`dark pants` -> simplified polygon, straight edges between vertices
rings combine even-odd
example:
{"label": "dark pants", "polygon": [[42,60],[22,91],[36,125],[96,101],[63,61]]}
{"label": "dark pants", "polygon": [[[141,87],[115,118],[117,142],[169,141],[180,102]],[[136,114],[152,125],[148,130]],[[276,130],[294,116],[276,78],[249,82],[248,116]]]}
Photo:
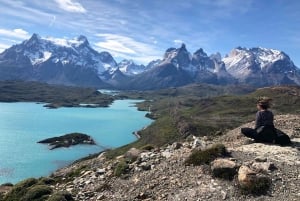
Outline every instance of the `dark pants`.
{"label": "dark pants", "polygon": [[276,134],[276,129],[272,126],[270,127],[266,127],[263,131],[258,134],[256,130],[251,128],[241,128],[241,133],[242,133],[247,137],[254,139],[257,142],[264,142],[271,143],[275,140]]}

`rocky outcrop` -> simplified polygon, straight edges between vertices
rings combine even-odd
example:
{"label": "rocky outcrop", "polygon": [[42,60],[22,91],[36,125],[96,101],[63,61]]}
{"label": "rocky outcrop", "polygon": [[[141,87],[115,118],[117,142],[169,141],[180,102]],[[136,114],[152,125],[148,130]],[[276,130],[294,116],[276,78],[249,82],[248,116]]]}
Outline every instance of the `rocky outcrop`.
{"label": "rocky outcrop", "polygon": [[211,164],[211,168],[212,174],[216,177],[218,177],[226,179],[233,179],[234,175],[236,175],[237,167],[237,166],[236,162],[231,160],[225,159],[215,159]]}
{"label": "rocky outcrop", "polygon": [[39,141],[38,143],[45,143],[49,145],[49,149],[52,150],[58,148],[64,147],[68,147],[79,144],[85,144],[94,145],[96,144],[94,140],[89,136],[85,134],[79,133],[71,133],[62,136],[50,138],[48,138],[44,140]]}
{"label": "rocky outcrop", "polygon": [[[296,115],[277,115],[276,120],[276,127],[288,133],[292,138],[293,146],[283,147],[276,145],[253,143],[240,134],[240,127],[230,131],[227,134],[216,139],[210,140],[206,137],[195,138],[187,141],[173,143],[164,147],[143,150],[134,148],[113,160],[106,158],[105,153],[101,154],[96,158],[69,166],[55,172],[54,176],[66,181],[52,187],[56,190],[64,190],[71,193],[75,200],[197,200],[231,200],[236,201],[249,200],[284,200],[291,201],[300,199],[300,177],[299,173],[300,161],[299,147],[300,139],[300,132],[299,128],[300,116]],[[195,149],[200,150],[221,141],[230,152],[232,156],[225,158],[218,158],[210,164],[206,164],[198,166],[186,165],[185,161]],[[254,188],[249,192],[252,183],[260,184],[259,189]],[[71,178],[67,175],[73,172],[79,172],[78,176]],[[117,167],[124,170],[116,177],[115,172]],[[223,173],[229,173],[230,177],[222,177]],[[253,122],[249,122],[246,126],[251,126]]]}
{"label": "rocky outcrop", "polygon": [[244,165],[240,167],[238,173],[238,182],[240,186],[244,191],[252,193],[262,193],[266,192],[269,188],[271,184],[271,179],[268,175],[260,173],[257,172],[252,170],[252,169],[247,166]]}
{"label": "rocky outcrop", "polygon": [[[167,145],[163,147],[142,149],[133,148],[124,154],[112,159],[108,158],[106,153],[102,153],[97,157],[72,164],[55,172],[51,176],[57,182],[50,185],[54,192],[67,192],[76,200],[105,200],[110,201],[133,200],[192,200],[204,200],[213,201],[218,200],[245,201],[257,201],[261,200],[274,201],[280,200],[291,201],[300,200],[300,176],[299,172],[300,166],[300,156],[299,152],[300,142],[300,115],[277,115],[275,123],[277,128],[287,133],[292,139],[293,145],[284,147],[271,144],[254,143],[240,134],[240,127],[228,132],[224,135],[213,139],[208,137],[190,138],[184,141]],[[198,165],[186,165],[185,160],[196,151],[206,150],[215,143],[223,143],[230,154],[229,156],[221,156],[210,163],[206,163]],[[254,122],[240,126],[252,126]]]}

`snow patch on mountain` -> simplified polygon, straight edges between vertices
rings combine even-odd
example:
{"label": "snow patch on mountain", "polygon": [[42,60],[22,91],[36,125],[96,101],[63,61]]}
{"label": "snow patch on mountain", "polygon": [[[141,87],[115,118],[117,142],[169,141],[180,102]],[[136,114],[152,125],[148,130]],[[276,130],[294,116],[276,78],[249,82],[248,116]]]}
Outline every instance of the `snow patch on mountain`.
{"label": "snow patch on mountain", "polygon": [[[246,72],[250,65],[256,64],[262,69],[264,68],[271,63],[275,63],[276,61],[281,60],[285,58],[285,54],[282,52],[277,50],[258,47],[259,48],[243,48],[239,47],[234,49],[233,49],[228,56],[222,59],[226,66],[227,70],[232,71],[236,71],[237,69],[242,70],[243,68]],[[246,74],[248,73],[243,73]]]}
{"label": "snow patch on mountain", "polygon": [[24,55],[28,56],[28,57],[30,60],[32,65],[34,66],[38,64],[42,63],[48,60],[52,55],[52,53],[48,51],[41,51],[33,53],[26,51],[25,50]]}
{"label": "snow patch on mountain", "polygon": [[59,62],[63,65],[67,65],[79,66],[85,68],[91,68],[95,70],[99,75],[111,68],[116,68],[116,63],[112,56],[107,52],[103,52],[99,53],[91,48],[87,39],[85,36],[80,36],[76,38],[70,40],[50,37],[43,38],[36,34],[34,34],[30,39],[26,40],[20,45],[16,45],[16,49],[18,53],[22,54],[28,57],[31,62],[33,66],[43,63],[51,58],[51,62],[55,63],[59,63]]}
{"label": "snow patch on mountain", "polygon": [[123,60],[119,63],[118,64],[118,69],[124,74],[129,76],[133,76],[141,73],[145,71],[146,71],[146,67],[143,65],[139,65],[135,64],[132,60]]}
{"label": "snow patch on mountain", "polygon": [[56,45],[60,46],[69,47],[67,48],[76,47],[74,48],[78,47],[83,44],[87,42],[87,40],[85,36],[79,36],[79,37],[71,39],[67,40],[69,39],[61,38],[47,37],[43,38],[43,37],[40,38],[46,41],[48,41]]}

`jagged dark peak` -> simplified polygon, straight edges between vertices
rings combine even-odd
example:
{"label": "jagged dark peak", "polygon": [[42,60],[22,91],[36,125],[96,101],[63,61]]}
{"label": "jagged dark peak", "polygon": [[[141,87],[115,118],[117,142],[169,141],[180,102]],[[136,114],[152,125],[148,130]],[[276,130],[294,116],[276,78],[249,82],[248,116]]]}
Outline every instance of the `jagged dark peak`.
{"label": "jagged dark peak", "polygon": [[79,35],[77,38],[77,40],[82,41],[87,41],[87,37],[83,35]]}
{"label": "jagged dark peak", "polygon": [[146,69],[149,69],[154,67],[160,64],[162,61],[161,59],[156,59],[158,60],[154,60],[148,63],[146,67]]}
{"label": "jagged dark peak", "polygon": [[106,63],[110,63],[111,66],[116,66],[117,64],[116,62],[110,53],[106,51],[101,52],[99,53],[100,55],[101,61]]}
{"label": "jagged dark peak", "polygon": [[194,54],[195,55],[205,57],[207,57],[207,55],[202,48],[198,49]]}
{"label": "jagged dark peak", "polygon": [[38,40],[42,38],[36,33],[34,33],[29,40]]}
{"label": "jagged dark peak", "polygon": [[173,47],[170,48],[169,47],[166,51],[166,53],[171,52],[177,49]]}
{"label": "jagged dark peak", "polygon": [[175,52],[187,51],[186,46],[183,42],[180,48],[176,48],[172,47],[167,49],[166,52],[167,53],[173,52],[177,51]]}
{"label": "jagged dark peak", "polygon": [[222,57],[220,53],[218,52],[214,54],[212,54],[208,57],[210,57],[210,59],[218,61],[218,62],[222,60]]}
{"label": "jagged dark peak", "polygon": [[86,46],[84,45],[89,45],[89,43],[87,37],[83,35],[81,35],[77,37],[76,40],[82,42],[81,45],[81,46],[83,45]]}
{"label": "jagged dark peak", "polygon": [[38,34],[34,33],[29,39],[24,41],[26,45],[27,44],[30,44],[38,42],[42,39],[41,38]]}
{"label": "jagged dark peak", "polygon": [[182,51],[187,51],[186,46],[184,43],[182,43],[180,48],[177,50]]}
{"label": "jagged dark peak", "polygon": [[111,54],[110,53],[106,51],[102,51],[100,54],[106,57],[111,57]]}
{"label": "jagged dark peak", "polygon": [[242,50],[247,50],[247,48],[239,46],[233,49]]}

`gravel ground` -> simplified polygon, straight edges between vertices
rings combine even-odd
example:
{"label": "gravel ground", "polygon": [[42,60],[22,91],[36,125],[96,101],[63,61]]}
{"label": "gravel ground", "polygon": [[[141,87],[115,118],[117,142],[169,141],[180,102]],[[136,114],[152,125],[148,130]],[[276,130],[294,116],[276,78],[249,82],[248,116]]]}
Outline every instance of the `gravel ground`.
{"label": "gravel ground", "polygon": [[251,163],[256,160],[263,160],[271,163],[274,167],[272,171],[268,171],[267,174],[272,180],[271,188],[263,195],[244,195],[237,186],[237,178],[233,179],[232,181],[216,178],[211,173],[209,165],[195,166],[188,166],[184,164],[185,159],[189,156],[192,151],[193,142],[187,142],[175,143],[166,147],[150,151],[146,151],[138,154],[138,160],[128,165],[129,169],[127,173],[119,177],[114,176],[114,169],[123,156],[113,160],[106,160],[104,155],[102,154],[97,158],[74,165],[57,171],[54,175],[64,176],[69,172],[80,167],[85,166],[84,170],[81,171],[80,176],[76,177],[71,181],[53,186],[55,190],[65,190],[71,192],[75,200],[108,200],[112,201],[139,200],[176,200],[180,201],[186,200],[190,201],[203,200],[213,201],[218,200],[228,200],[237,201],[252,200],[256,201],[265,200],[276,201],[280,200],[291,201],[296,201],[300,200],[300,158],[299,150],[300,138],[300,116],[294,115],[279,115],[275,117],[276,127],[287,133],[293,138],[294,146],[286,147],[255,143],[240,135],[240,127],[250,127],[255,124],[251,122],[233,130],[213,141],[207,141],[206,137],[199,140],[204,144],[212,144],[216,142],[222,142],[227,148],[231,152],[231,156],[239,165]]}

